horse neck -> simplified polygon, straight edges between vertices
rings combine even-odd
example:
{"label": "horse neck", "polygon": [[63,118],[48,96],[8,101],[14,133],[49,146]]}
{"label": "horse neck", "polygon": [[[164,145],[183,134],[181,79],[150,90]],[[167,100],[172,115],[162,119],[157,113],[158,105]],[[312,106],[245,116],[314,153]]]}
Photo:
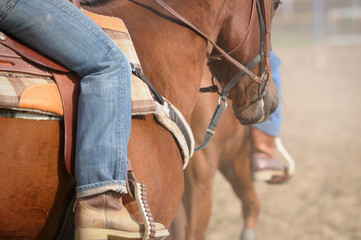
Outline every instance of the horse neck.
{"label": "horse neck", "polygon": [[[87,9],[101,14],[119,17],[125,22],[137,51],[144,73],[152,82],[162,95],[175,105],[184,115],[188,120],[195,103],[195,98],[198,93],[200,83],[206,64],[207,41],[192,30],[182,25],[154,2],[149,0],[141,1],[125,1],[111,2],[103,6]],[[220,11],[223,0],[203,1],[205,0],[170,0],[165,1],[180,14],[186,18],[195,25],[202,29],[206,34],[213,35],[212,31],[217,17],[217,11]]]}

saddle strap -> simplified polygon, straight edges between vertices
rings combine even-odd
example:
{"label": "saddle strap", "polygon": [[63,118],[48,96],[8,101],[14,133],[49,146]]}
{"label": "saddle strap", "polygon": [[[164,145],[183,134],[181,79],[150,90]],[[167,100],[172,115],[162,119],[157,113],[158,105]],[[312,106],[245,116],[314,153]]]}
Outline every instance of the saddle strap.
{"label": "saddle strap", "polygon": [[75,82],[79,82],[79,78],[75,73],[71,74],[65,74],[57,73],[53,72],[54,78],[61,93],[61,97],[64,110],[64,128],[65,132],[64,151],[64,158],[66,166],[71,175],[74,176],[74,168],[75,150],[76,130],[77,118],[78,98],[73,96],[79,96],[80,90],[80,85]]}
{"label": "saddle strap", "polygon": [[137,68],[133,63],[129,63],[131,64],[132,72],[147,84],[148,86],[152,91],[154,95],[155,100],[161,104],[162,105],[164,105],[164,100],[162,96],[151,82],[143,73],[141,69],[142,68]]}

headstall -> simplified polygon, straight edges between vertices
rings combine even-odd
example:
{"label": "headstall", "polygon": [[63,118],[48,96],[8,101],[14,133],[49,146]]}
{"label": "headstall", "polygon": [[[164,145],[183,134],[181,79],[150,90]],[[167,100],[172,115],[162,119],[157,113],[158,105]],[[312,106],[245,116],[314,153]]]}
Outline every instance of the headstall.
{"label": "headstall", "polygon": [[[162,0],[153,0],[157,3],[171,14],[207,40],[222,55],[216,56],[209,56],[210,60],[222,57],[230,62],[240,69],[240,72],[233,77],[224,88],[222,85],[222,91],[219,93],[220,97],[218,101],[218,106],[217,106],[202,142],[195,150],[196,151],[203,149],[209,142],[215,133],[215,129],[220,119],[223,112],[227,107],[227,103],[226,101],[229,91],[246,75],[263,87],[259,93],[257,98],[242,109],[248,108],[251,105],[263,98],[269,78],[270,66],[270,62],[269,55],[271,46],[270,43],[270,19],[268,16],[269,12],[267,6],[266,0],[252,0],[252,12],[249,25],[246,32],[246,35],[242,42],[234,49],[228,53],[227,53],[214,42],[200,30],[186,19],[180,15]],[[254,19],[255,5],[259,16],[260,28],[260,33],[261,37],[260,42],[260,52],[249,64],[245,66],[229,55],[240,47],[247,36],[253,24]],[[260,71],[260,77],[253,73],[251,70],[259,64],[263,64],[263,71]],[[208,88],[210,91],[214,91],[215,86]],[[213,78],[218,79],[213,74]],[[222,106],[221,100],[224,102]],[[203,92],[208,90],[203,89]]]}

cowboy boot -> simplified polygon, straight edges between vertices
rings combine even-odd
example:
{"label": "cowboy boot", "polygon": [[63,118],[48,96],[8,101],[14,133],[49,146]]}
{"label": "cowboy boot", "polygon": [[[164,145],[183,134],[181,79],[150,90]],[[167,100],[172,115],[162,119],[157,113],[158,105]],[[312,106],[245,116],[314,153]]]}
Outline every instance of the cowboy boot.
{"label": "cowboy boot", "polygon": [[253,180],[260,181],[265,181],[272,184],[275,183],[282,183],[289,179],[288,171],[288,167],[277,159],[276,160],[275,153],[275,137],[268,135],[262,131],[254,127],[250,127],[251,147],[251,157],[250,155],[251,162],[251,166],[252,176]]}
{"label": "cowboy boot", "polygon": [[[75,240],[121,240],[142,239],[144,232],[144,224],[139,224],[129,213],[122,203],[122,198],[120,193],[112,191],[108,191],[108,192],[87,197],[77,199],[76,205],[75,224]],[[165,239],[169,234],[167,229],[160,223],[155,223],[155,240]]]}

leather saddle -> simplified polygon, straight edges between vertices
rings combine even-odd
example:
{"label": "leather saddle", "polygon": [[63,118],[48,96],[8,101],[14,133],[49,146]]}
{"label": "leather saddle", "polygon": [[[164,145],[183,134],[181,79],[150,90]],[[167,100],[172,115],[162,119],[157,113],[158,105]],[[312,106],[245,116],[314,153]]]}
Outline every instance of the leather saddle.
{"label": "leather saddle", "polygon": [[[20,41],[0,31],[0,109],[11,109],[41,112],[47,114],[51,114],[62,117],[64,121],[65,136],[64,151],[64,157],[67,169],[74,176],[73,172],[75,149],[75,135],[78,101],[80,89],[80,79],[77,75],[60,64],[32,49],[28,46]],[[140,62],[124,22],[118,18],[108,17],[85,11],[84,12],[90,17],[104,30],[123,51],[136,69],[141,70]],[[155,113],[156,107],[152,95],[146,83],[137,76],[133,74],[132,79],[132,115],[141,115]],[[20,86],[24,86],[20,90]]]}
{"label": "leather saddle", "polygon": [[[77,75],[53,60],[48,58],[8,35],[0,32],[0,109],[10,109],[32,111],[59,116],[64,120],[65,137],[64,150],[64,158],[68,172],[74,175],[75,135],[78,100],[80,91],[80,79]],[[127,57],[132,64],[133,71],[132,78],[132,115],[154,114],[160,124],[171,132],[177,141],[184,160],[184,169],[193,153],[194,141],[192,132],[188,124],[181,114],[174,106],[161,96],[142,72],[141,65],[127,29],[123,21],[118,18],[100,15],[83,10],[94,21],[108,34]],[[31,79],[34,83],[29,83]]]}
{"label": "leather saddle", "polygon": [[[13,80],[14,76],[11,74],[19,74],[17,76],[24,74],[27,76],[34,76],[40,79],[52,79],[56,82],[56,86],[53,84],[43,84],[36,88],[31,88],[22,94],[22,98],[18,104],[13,106],[13,108],[25,109],[29,109],[33,108],[37,109],[41,108],[46,112],[50,112],[59,116],[63,116],[65,133],[64,156],[68,171],[73,174],[73,169],[75,149],[75,134],[77,113],[77,109],[79,93],[79,84],[80,80],[77,75],[56,62],[35,51],[21,42],[4,33],[0,33],[0,71],[10,73],[6,76],[2,76],[1,81]],[[38,97],[42,93],[50,96],[54,101],[50,103],[48,101],[49,98],[44,98],[44,105]],[[61,97],[59,100],[59,91]]]}

